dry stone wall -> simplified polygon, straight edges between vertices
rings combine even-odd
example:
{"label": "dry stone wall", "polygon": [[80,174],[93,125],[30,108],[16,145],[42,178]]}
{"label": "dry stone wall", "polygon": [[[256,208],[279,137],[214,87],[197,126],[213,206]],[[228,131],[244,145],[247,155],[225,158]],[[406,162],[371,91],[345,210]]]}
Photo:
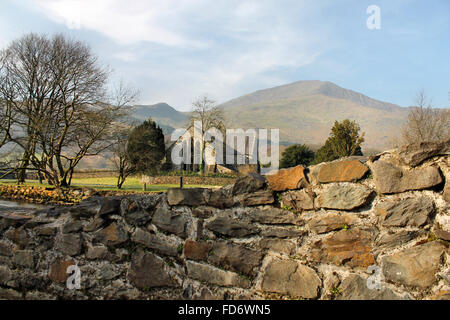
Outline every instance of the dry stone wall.
{"label": "dry stone wall", "polygon": [[[265,178],[253,173],[238,179],[235,184],[218,189],[171,189],[165,194],[112,197],[93,197],[74,207],[59,207],[38,211],[31,215],[19,214],[0,214],[0,298],[9,299],[450,299],[449,243],[450,239],[449,188],[450,181],[448,145],[422,144],[388,152],[370,158],[354,157],[306,168],[300,166],[282,170]],[[81,276],[79,289],[69,289],[67,268],[74,265],[78,266]]]}

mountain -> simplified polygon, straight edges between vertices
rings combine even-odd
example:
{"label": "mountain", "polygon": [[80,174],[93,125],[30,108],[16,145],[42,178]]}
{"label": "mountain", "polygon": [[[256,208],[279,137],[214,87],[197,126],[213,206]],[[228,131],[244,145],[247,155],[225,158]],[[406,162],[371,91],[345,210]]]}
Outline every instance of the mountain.
{"label": "mountain", "polygon": [[365,132],[365,142],[362,150],[381,150],[391,147],[392,139],[399,134],[400,128],[407,117],[408,109],[396,105],[371,98],[357,92],[343,88],[331,82],[315,80],[311,81],[299,81],[289,84],[257,91],[231,100],[220,105],[223,109],[228,123],[228,127],[239,128],[280,128],[280,141],[294,143],[304,143],[315,146],[323,145],[328,136],[335,120],[340,121],[347,118],[356,121],[361,127],[361,131]]}
{"label": "mountain", "polygon": [[158,103],[153,105],[140,105],[134,106],[133,117],[138,120],[141,121],[147,120],[150,117],[156,122],[160,125],[163,131],[170,133],[176,128],[185,127],[188,120],[188,116],[183,113],[178,111],[166,103]]}
{"label": "mountain", "polygon": [[[361,127],[361,131],[365,132],[365,141],[363,145],[363,151],[383,150],[392,147],[392,140],[400,134],[400,129],[407,117],[409,109],[390,103],[377,100],[327,81],[311,80],[313,81],[298,81],[293,83],[257,91],[231,100],[220,105],[224,111],[228,128],[280,128],[280,144],[304,143],[314,147],[320,147],[328,137],[335,120],[341,121],[348,118],[357,122]],[[165,134],[169,134],[176,128],[186,127],[189,113],[178,111],[166,103],[160,103],[152,105],[135,105],[134,118],[142,122],[150,117],[161,126]]]}

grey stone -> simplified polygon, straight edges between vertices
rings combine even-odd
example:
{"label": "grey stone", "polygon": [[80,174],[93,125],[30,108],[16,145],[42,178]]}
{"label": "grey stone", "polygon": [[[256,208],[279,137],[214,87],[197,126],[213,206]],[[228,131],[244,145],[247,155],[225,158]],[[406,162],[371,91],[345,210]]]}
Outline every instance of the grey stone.
{"label": "grey stone", "polygon": [[62,234],[59,238],[56,243],[57,244],[57,248],[64,254],[71,256],[75,256],[81,253],[82,242],[81,235],[79,234]]}
{"label": "grey stone", "polygon": [[101,206],[100,201],[100,199],[94,198],[95,199],[86,200],[75,206],[71,207],[69,211],[72,216],[76,219],[81,218],[88,218],[97,215],[99,211]]}
{"label": "grey stone", "polygon": [[447,179],[443,192],[443,196],[444,200],[450,203],[450,180],[448,179]]}
{"label": "grey stone", "polygon": [[260,249],[267,249],[267,250],[285,254],[290,255],[293,253],[296,247],[295,243],[291,241],[282,239],[272,238],[266,238],[259,241],[259,245]]}
{"label": "grey stone", "polygon": [[184,255],[186,259],[196,260],[198,261],[202,260],[206,260],[211,249],[213,245],[211,242],[207,241],[194,241],[190,239],[189,239],[185,241],[184,248]]}
{"label": "grey stone", "polygon": [[423,225],[426,223],[429,216],[434,210],[434,206],[433,202],[430,198],[423,196],[416,198],[412,197],[400,200],[392,200],[379,203],[374,210],[381,216],[383,226],[390,227],[395,227],[414,226],[418,227]]}
{"label": "grey stone", "polygon": [[310,210],[314,209],[314,197],[304,189],[301,190],[289,191],[282,194],[282,204],[291,208],[299,212],[305,210]]}
{"label": "grey stone", "polygon": [[245,194],[241,196],[242,198],[241,202],[243,206],[249,206],[264,205],[271,204],[275,202],[275,199],[272,192],[269,190],[261,190],[263,191],[258,191],[253,193],[247,194]]}
{"label": "grey stone", "polygon": [[152,223],[160,229],[168,232],[173,233],[183,238],[187,238],[187,224],[188,220],[183,214],[176,212],[164,207],[159,207],[156,211],[153,216]]}
{"label": "grey stone", "polygon": [[151,220],[153,211],[152,211],[156,205],[156,201],[154,197],[149,198],[154,201],[146,201],[144,208],[142,205],[142,198],[139,202],[136,198],[135,200],[123,199],[121,203],[121,213],[124,217],[127,223],[134,226],[142,226],[146,224]]}
{"label": "grey stone", "polygon": [[434,234],[439,238],[448,241],[450,241],[450,232],[437,228],[434,229]]}
{"label": "grey stone", "polygon": [[0,240],[0,255],[11,257],[13,254],[12,246],[7,242],[3,240]]}
{"label": "grey stone", "polygon": [[119,198],[104,198],[101,204],[100,208],[98,212],[98,216],[102,217],[102,218],[113,215],[117,215],[120,214],[120,209],[121,199]]}
{"label": "grey stone", "polygon": [[199,206],[201,207],[197,207],[192,210],[192,215],[195,217],[203,219],[207,219],[213,216],[216,210],[215,208],[207,206]]}
{"label": "grey stone", "polygon": [[19,210],[12,212],[1,212],[0,210],[0,221],[5,221],[8,225],[13,226],[20,226],[28,222],[33,218],[30,214],[33,212],[29,210],[17,211]]}
{"label": "grey stone", "polygon": [[383,235],[377,240],[376,244],[376,248],[392,248],[406,243],[424,234],[425,232],[424,230],[414,231],[406,231],[405,230],[395,233],[387,233]]}
{"label": "grey stone", "polygon": [[250,275],[254,275],[254,269],[260,264],[263,257],[262,253],[253,249],[247,248],[243,246],[223,241],[215,242],[209,252],[208,258],[208,262],[220,267],[224,267],[233,271]]}
{"label": "grey stone", "polygon": [[273,292],[300,298],[313,299],[318,297],[318,291],[321,285],[321,281],[314,270],[304,265],[297,261],[290,259],[271,258],[266,267],[262,276],[261,289],[267,292]]}
{"label": "grey stone", "polygon": [[255,234],[259,232],[259,228],[253,224],[248,221],[236,219],[231,212],[224,211],[226,212],[221,212],[214,217],[211,221],[206,224],[206,228],[216,233],[227,236],[238,237],[243,237]]}
{"label": "grey stone", "polygon": [[300,225],[304,222],[300,219],[298,215],[290,211],[271,207],[267,208],[258,208],[252,209],[249,213],[251,220],[254,221],[265,224],[289,224]]}
{"label": "grey stone", "polygon": [[121,274],[120,270],[119,270],[113,266],[108,264],[109,265],[104,265],[98,269],[97,273],[97,277],[102,280],[111,280],[117,277]]}
{"label": "grey stone", "polygon": [[374,162],[371,166],[377,191],[384,194],[395,193],[399,193],[410,190],[417,190],[428,189],[441,183],[443,180],[438,168],[434,166],[420,168],[416,168],[409,170],[402,169],[389,162],[380,160]]}
{"label": "grey stone", "polygon": [[81,230],[83,226],[80,220],[69,220],[63,225],[62,230],[63,233],[73,233],[77,232]]}
{"label": "grey stone", "polygon": [[188,275],[190,277],[197,280],[206,282],[215,285],[226,287],[237,287],[246,288],[250,287],[250,281],[242,277],[235,273],[230,271],[226,271],[207,265],[191,261],[187,261],[186,264]]}
{"label": "grey stone", "polygon": [[415,286],[421,288],[427,288],[436,282],[436,273],[438,272],[445,246],[437,241],[433,241],[414,247],[402,251],[393,255],[383,257],[382,262],[384,275],[388,280],[410,286]]}
{"label": "grey stone", "polygon": [[252,193],[261,189],[264,188],[266,180],[264,177],[256,173],[249,173],[248,175],[240,177],[237,179],[233,187],[232,193],[233,195],[237,195],[247,193]]}
{"label": "grey stone", "polygon": [[19,250],[15,252],[13,259],[14,264],[18,266],[29,268],[34,268],[35,264],[34,259],[34,255],[32,250]]}
{"label": "grey stone", "polygon": [[92,260],[101,259],[105,259],[108,255],[108,251],[107,247],[103,246],[89,246],[87,251],[86,254],[86,259]]}
{"label": "grey stone", "polygon": [[167,191],[167,198],[169,205],[174,206],[172,205],[177,205],[198,206],[206,204],[205,197],[205,193],[208,192],[207,189],[201,188],[172,188]]}
{"label": "grey stone", "polygon": [[332,209],[343,210],[352,210],[362,206],[366,204],[372,192],[370,189],[362,185],[354,184],[350,184],[348,185],[333,185],[326,190],[321,193],[316,199],[316,207]]}
{"label": "grey stone", "polygon": [[325,215],[320,215],[311,219],[307,224],[310,229],[315,232],[319,234],[341,229],[347,226],[351,226],[356,222],[356,218],[352,214],[348,213],[329,213]]}
{"label": "grey stone", "polygon": [[22,298],[22,294],[16,290],[4,288],[0,288],[0,300],[21,300]]}
{"label": "grey stone", "polygon": [[339,300],[408,300],[408,297],[404,295],[403,296],[393,291],[385,286],[385,284],[381,284],[381,289],[378,290],[377,288],[369,289],[367,283],[367,279],[355,274],[353,274],[344,279],[340,287],[343,293],[336,298]]}
{"label": "grey stone", "polygon": [[45,292],[36,291],[32,291],[30,292],[26,292],[25,300],[55,300],[58,299],[54,296]]}
{"label": "grey stone", "polygon": [[7,286],[8,282],[12,279],[12,271],[6,266],[0,265],[0,285]]}
{"label": "grey stone", "polygon": [[5,237],[15,243],[22,246],[26,246],[30,242],[30,238],[25,230],[21,227],[19,228],[11,228],[5,232]]}
{"label": "grey stone", "polygon": [[223,209],[224,208],[229,208],[234,206],[237,202],[234,198],[231,193],[231,189],[224,187],[217,190],[212,190],[208,194],[206,203],[210,206]]}
{"label": "grey stone", "polygon": [[439,155],[450,155],[450,138],[449,140],[440,142],[423,142],[406,145],[402,147],[398,150],[398,153],[405,163],[411,166],[416,166],[420,164],[424,161],[432,157]]}
{"label": "grey stone", "polygon": [[128,273],[129,280],[138,288],[145,289],[156,287],[172,287],[177,286],[175,282],[167,272],[164,261],[162,259],[151,253],[145,253],[142,251],[138,251],[133,254],[130,267]]}
{"label": "grey stone", "polygon": [[105,224],[105,220],[99,217],[94,217],[88,224],[83,227],[83,231],[87,232],[91,232],[99,230]]}
{"label": "grey stone", "polygon": [[129,239],[128,234],[120,223],[113,222],[107,227],[96,232],[94,237],[94,241],[102,243],[108,246],[116,246],[121,244],[125,242]]}
{"label": "grey stone", "polygon": [[49,237],[51,236],[55,236],[58,230],[57,226],[56,226],[52,224],[45,224],[47,225],[42,225],[35,228],[33,230],[37,236],[45,236]]}
{"label": "grey stone", "polygon": [[155,234],[151,233],[139,228],[138,227],[132,235],[132,241],[138,243],[142,244],[149,248],[153,249],[163,254],[171,256],[177,256],[181,253],[178,249],[182,243],[180,241],[176,241],[174,238],[166,236],[162,234]]}
{"label": "grey stone", "polygon": [[288,238],[294,238],[303,237],[307,232],[306,230],[298,228],[299,227],[288,227],[274,226],[270,226],[272,227],[267,227],[262,230],[261,232],[261,236],[266,237]]}

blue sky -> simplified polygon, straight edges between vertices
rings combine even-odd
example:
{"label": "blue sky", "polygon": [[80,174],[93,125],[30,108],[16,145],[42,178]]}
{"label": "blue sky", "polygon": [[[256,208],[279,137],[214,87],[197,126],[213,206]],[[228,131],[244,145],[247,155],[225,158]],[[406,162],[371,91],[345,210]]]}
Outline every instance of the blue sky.
{"label": "blue sky", "polygon": [[[88,43],[103,63],[115,69],[114,79],[122,79],[141,90],[140,103],[151,104],[164,101],[181,110],[187,110],[195,98],[206,93],[220,103],[247,93],[300,80],[327,80],[377,99],[405,106],[412,105],[417,91],[423,88],[437,107],[450,107],[450,0],[399,0],[393,1],[365,0],[272,0],[237,1],[231,0],[56,0],[0,0],[0,48],[4,48],[12,40],[28,32],[67,34]],[[369,15],[365,12],[369,5],[377,5],[381,10],[381,30],[369,30],[365,24]]]}

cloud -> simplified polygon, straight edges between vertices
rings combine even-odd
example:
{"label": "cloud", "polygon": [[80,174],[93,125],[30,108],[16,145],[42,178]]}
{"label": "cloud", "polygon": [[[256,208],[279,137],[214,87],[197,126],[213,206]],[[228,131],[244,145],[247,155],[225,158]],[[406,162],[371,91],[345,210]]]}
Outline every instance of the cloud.
{"label": "cloud", "polygon": [[162,1],[145,1],[141,0],[133,1],[99,0],[81,1],[83,0],[34,0],[39,9],[51,19],[57,22],[66,24],[70,29],[80,29],[82,28],[99,32],[109,37],[122,44],[130,44],[139,41],[147,41],[154,42],[166,45],[183,45],[184,41],[180,36],[170,30],[169,26],[164,23],[164,18],[171,15],[170,8],[162,4]]}
{"label": "cloud", "polygon": [[[207,92],[220,102],[263,86],[277,85],[287,81],[279,71],[284,68],[296,69],[311,63],[328,48],[333,47],[333,39],[320,23],[311,23],[310,17],[321,10],[321,5],[310,6],[306,0],[285,1],[253,0],[136,0],[132,1],[110,0],[33,0],[38,9],[50,19],[69,28],[95,31],[113,40],[119,46],[111,56],[127,64],[126,71],[128,76],[135,75],[146,88],[142,88],[144,102],[163,100],[179,105],[187,105],[197,96]],[[119,72],[121,67],[114,67]]]}

